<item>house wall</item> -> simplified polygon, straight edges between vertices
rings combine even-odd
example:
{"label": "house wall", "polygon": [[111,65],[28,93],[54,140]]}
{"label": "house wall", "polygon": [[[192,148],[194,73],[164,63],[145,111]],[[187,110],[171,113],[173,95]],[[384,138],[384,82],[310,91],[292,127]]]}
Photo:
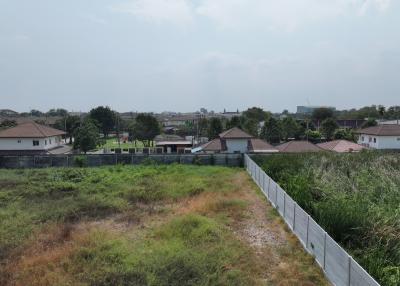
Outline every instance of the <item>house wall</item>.
{"label": "house wall", "polygon": [[247,153],[248,151],[248,139],[226,139],[226,144],[227,148],[226,152],[231,153],[238,152],[243,153]]}
{"label": "house wall", "polygon": [[[43,138],[0,138],[0,150],[47,150],[52,149],[59,146],[62,142],[61,143],[62,140],[60,136],[53,136],[55,137]],[[33,140],[35,140],[39,141],[39,145],[37,146],[33,146]]]}
{"label": "house wall", "polygon": [[358,139],[358,143],[365,146],[376,149],[400,149],[400,135],[398,136],[377,136],[371,135],[361,134]]}

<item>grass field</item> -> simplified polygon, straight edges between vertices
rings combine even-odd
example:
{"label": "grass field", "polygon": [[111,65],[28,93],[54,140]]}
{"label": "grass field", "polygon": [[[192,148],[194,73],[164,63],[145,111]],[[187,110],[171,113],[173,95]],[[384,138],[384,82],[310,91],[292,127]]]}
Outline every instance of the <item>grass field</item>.
{"label": "grass field", "polygon": [[140,166],[134,167],[120,166],[97,168],[71,169],[0,170],[0,285],[327,285],[318,267],[314,265],[313,259],[304,252],[295,237],[289,233],[277,214],[265,201],[246,173],[240,169],[217,167],[171,165],[167,166]]}
{"label": "grass field", "polygon": [[119,146],[117,139],[115,138],[109,138],[105,141],[107,142],[99,148],[103,148],[109,149],[120,148],[124,149],[133,148],[142,148],[144,147],[143,142],[139,141],[124,143],[121,141]]}
{"label": "grass field", "polygon": [[367,270],[385,286],[400,286],[400,153],[362,152],[357,154],[335,154],[331,153],[295,155],[277,155],[265,157],[255,157],[256,162],[294,198],[306,211],[310,213],[325,230],[345,247],[360,263]]}

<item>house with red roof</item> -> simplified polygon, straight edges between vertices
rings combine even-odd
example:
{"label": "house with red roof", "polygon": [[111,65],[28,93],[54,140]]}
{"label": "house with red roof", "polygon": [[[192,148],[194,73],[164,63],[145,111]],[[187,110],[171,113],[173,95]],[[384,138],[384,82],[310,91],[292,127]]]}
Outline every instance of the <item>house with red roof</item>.
{"label": "house with red roof", "polygon": [[60,147],[63,142],[62,138],[66,133],[63,131],[59,130],[32,122],[28,122],[0,131],[0,153],[29,154],[39,154],[46,153],[51,150]]}

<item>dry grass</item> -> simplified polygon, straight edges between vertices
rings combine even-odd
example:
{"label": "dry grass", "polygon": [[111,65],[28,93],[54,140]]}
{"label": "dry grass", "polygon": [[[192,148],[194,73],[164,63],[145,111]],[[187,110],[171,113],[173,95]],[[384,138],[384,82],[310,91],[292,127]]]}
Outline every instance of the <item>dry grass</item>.
{"label": "dry grass", "polygon": [[[149,209],[146,204],[136,206],[136,208],[101,220],[81,221],[74,224],[50,224],[41,232],[23,246],[23,254],[19,258],[9,262],[5,272],[10,274],[3,284],[7,286],[31,285],[35,286],[60,285],[89,285],[82,281],[77,273],[81,273],[73,263],[73,257],[84,249],[90,249],[93,245],[91,234],[95,232],[104,234],[103,239],[115,239],[119,237],[125,237],[134,241],[145,241],[153,239],[150,233],[177,218],[193,215],[198,215],[209,218],[225,226],[232,237],[240,242],[242,250],[247,255],[238,255],[236,260],[224,265],[224,272],[235,271],[238,267],[251,276],[251,284],[256,285],[302,285],[306,286],[328,285],[319,269],[315,264],[310,256],[305,253],[296,238],[288,231],[283,222],[274,212],[272,208],[258,192],[256,187],[244,171],[238,171],[232,178],[232,189],[220,192],[210,192],[206,191],[199,194],[164,204],[154,205]],[[237,285],[248,285],[249,282],[244,282]],[[228,281],[223,285],[231,285]]]}

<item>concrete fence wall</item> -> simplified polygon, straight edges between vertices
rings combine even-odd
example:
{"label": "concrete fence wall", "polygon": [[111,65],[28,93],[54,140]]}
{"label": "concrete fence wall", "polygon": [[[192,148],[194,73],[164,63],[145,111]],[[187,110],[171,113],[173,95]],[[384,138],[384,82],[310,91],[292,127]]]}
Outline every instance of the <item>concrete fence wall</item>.
{"label": "concrete fence wall", "polygon": [[340,246],[328,235],[324,229],[320,226],[274,181],[247,155],[245,154],[244,163],[247,170],[268,200],[279,213],[292,231],[298,238],[306,250],[312,255],[323,270],[327,278],[333,285],[342,286],[380,286],[341,246]]}
{"label": "concrete fence wall", "polygon": [[216,165],[238,167],[243,165],[243,156],[240,154],[206,154],[202,155],[182,154],[181,155],[175,154],[152,154],[148,155],[140,154],[98,154],[94,155],[47,155],[25,156],[0,156],[0,168],[8,168],[12,169],[23,168],[36,168],[59,167],[71,167],[84,165],[90,167],[121,164],[132,165],[140,164],[151,160],[158,163],[167,164],[175,163],[186,164]]}

